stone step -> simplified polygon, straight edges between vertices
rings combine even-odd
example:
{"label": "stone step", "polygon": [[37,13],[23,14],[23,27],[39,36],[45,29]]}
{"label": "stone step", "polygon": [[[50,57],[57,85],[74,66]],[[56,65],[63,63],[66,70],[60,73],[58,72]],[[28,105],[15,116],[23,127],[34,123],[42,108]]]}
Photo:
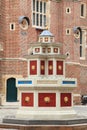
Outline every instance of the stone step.
{"label": "stone step", "polygon": [[19,107],[19,102],[8,102],[4,103],[4,104],[0,106],[0,109],[4,108],[2,109],[4,109],[17,108]]}

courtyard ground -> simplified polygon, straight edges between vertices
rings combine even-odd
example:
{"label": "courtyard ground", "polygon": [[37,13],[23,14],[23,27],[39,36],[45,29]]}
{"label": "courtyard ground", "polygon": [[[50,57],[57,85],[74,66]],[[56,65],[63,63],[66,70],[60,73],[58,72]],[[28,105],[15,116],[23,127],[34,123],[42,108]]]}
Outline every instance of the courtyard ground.
{"label": "courtyard ground", "polygon": [[[4,117],[9,117],[14,118],[19,107],[18,103],[8,103],[3,106],[0,106],[0,122],[1,124]],[[87,105],[75,105],[73,108],[76,112],[78,116],[82,117],[83,118],[87,118]]]}
{"label": "courtyard ground", "polygon": [[[18,103],[8,103],[3,106],[0,106],[0,124],[3,125],[3,121],[2,123],[3,119],[3,118],[7,117],[5,118],[9,117],[14,118],[16,113],[18,109],[19,108]],[[83,117],[81,118],[87,119],[87,105],[75,105],[73,108],[76,112],[78,116]],[[14,128],[16,127],[12,128],[14,129],[10,128],[5,128],[7,127],[3,128],[0,127],[0,130],[19,130]],[[83,130],[86,130],[87,128],[87,124],[84,124],[83,128],[82,126]],[[25,130],[32,130],[32,128],[30,129],[22,129]],[[80,130],[81,126],[79,128],[78,126],[78,130]],[[62,130],[67,130],[68,129],[64,129]],[[77,130],[77,128],[75,129],[76,130]],[[39,128],[37,129],[39,130]],[[63,129],[59,129],[61,130]],[[71,128],[70,130],[72,130]]]}

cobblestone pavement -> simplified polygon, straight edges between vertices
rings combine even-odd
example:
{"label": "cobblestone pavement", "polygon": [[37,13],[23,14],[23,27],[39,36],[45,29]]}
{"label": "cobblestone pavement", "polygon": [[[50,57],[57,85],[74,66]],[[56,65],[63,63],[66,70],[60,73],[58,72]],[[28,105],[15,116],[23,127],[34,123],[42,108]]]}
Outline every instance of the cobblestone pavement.
{"label": "cobblestone pavement", "polygon": [[[9,117],[14,118],[18,109],[18,105],[16,106],[17,105],[13,106],[15,105],[11,106],[13,105],[9,106],[4,106],[0,107],[0,123],[2,123],[2,119],[5,117]],[[79,116],[83,118],[87,118],[87,106],[85,105],[81,106],[83,105],[77,105],[79,106],[75,106],[73,107],[77,114]]]}

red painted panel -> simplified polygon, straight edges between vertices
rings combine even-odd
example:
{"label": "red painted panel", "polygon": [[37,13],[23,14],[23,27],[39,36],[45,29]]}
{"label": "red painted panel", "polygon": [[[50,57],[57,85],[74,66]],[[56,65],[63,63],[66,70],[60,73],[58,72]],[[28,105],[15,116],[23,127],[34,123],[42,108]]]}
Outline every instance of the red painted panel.
{"label": "red painted panel", "polygon": [[39,93],[38,96],[38,106],[41,107],[56,107],[56,93]]}
{"label": "red painted panel", "polygon": [[61,107],[67,107],[72,105],[72,100],[71,93],[61,93],[60,97]]}
{"label": "red painted panel", "polygon": [[42,76],[43,75],[45,74],[45,61],[42,61],[40,62],[41,66],[40,68],[42,69],[40,71],[42,72],[40,72]]}
{"label": "red painted panel", "polygon": [[30,61],[30,75],[37,75],[37,61]]}
{"label": "red painted panel", "polygon": [[53,61],[48,61],[48,75],[52,75],[53,73]]}
{"label": "red painted panel", "polygon": [[21,102],[22,106],[28,106],[33,107],[34,105],[34,97],[33,93],[22,93],[22,95]]}
{"label": "red painted panel", "polygon": [[57,61],[56,64],[56,71],[57,75],[63,75],[63,61]]}

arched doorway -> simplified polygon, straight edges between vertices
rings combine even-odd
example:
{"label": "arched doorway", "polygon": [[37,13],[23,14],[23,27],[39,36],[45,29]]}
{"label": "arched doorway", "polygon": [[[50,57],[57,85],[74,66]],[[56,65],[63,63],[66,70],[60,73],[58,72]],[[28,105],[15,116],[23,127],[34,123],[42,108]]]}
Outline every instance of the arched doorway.
{"label": "arched doorway", "polygon": [[17,92],[16,83],[16,79],[14,78],[10,78],[7,80],[7,84],[6,97],[6,101],[9,102],[16,102],[17,100]]}

